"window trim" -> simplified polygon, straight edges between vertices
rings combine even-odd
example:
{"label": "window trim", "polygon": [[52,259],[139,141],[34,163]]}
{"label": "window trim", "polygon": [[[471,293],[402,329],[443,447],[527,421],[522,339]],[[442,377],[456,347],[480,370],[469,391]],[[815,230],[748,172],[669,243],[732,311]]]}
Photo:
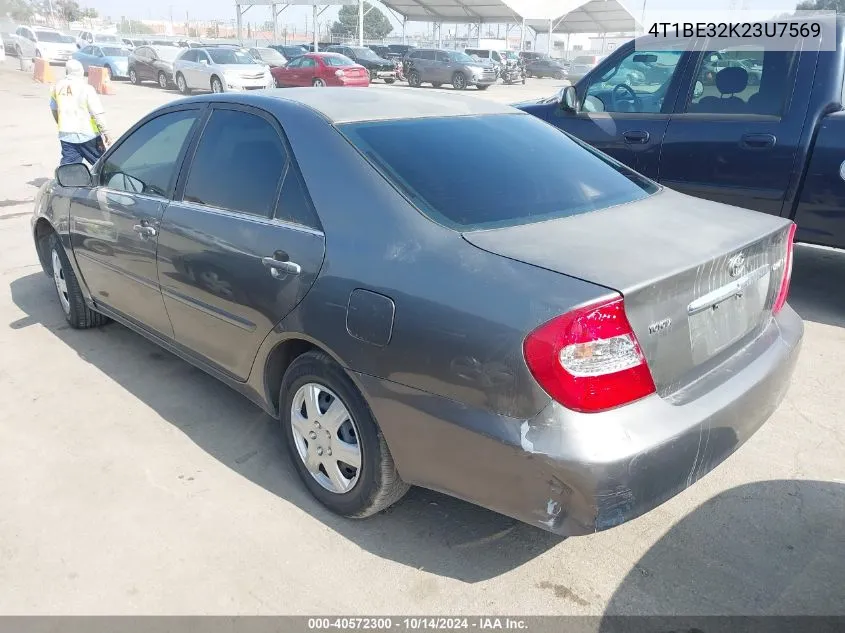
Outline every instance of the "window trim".
{"label": "window trim", "polygon": [[[138,195],[161,201],[172,201],[184,167],[188,149],[195,143],[199,129],[207,117],[208,105],[202,104],[177,104],[152,113],[142,119],[131,128],[113,145],[107,150],[97,162],[92,172],[92,179],[97,183],[96,188],[105,189],[111,191],[118,191],[124,195]],[[119,149],[135,132],[148,123],[162,116],[180,111],[197,111],[198,113],[187,139],[176,160],[176,177],[169,189],[168,195],[163,197],[158,195],[142,194],[111,189],[102,183],[102,168],[113,153]]]}
{"label": "window trim", "polygon": [[[184,158],[173,196],[174,201],[181,205],[190,205],[194,208],[207,210],[228,215],[301,228],[319,235],[324,235],[322,221],[314,203],[302,170],[299,165],[290,142],[280,122],[272,113],[258,107],[228,102],[214,101],[208,103],[207,110],[199,128],[195,134]],[[257,115],[269,123],[273,127],[281,141],[287,158],[282,174],[277,183],[276,199],[269,217],[200,204],[184,200],[184,189],[202,136],[214,110],[232,110]],[[317,227],[278,218],[280,200],[283,186],[290,168],[294,168],[300,179],[305,199],[316,220]]]}

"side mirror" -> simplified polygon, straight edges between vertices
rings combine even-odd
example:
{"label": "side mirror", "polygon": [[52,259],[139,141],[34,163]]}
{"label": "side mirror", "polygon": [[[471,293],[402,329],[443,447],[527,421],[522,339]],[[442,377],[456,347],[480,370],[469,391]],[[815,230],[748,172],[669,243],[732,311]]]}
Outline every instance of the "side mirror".
{"label": "side mirror", "polygon": [[55,171],[55,177],[60,186],[65,187],[90,187],[92,184],[92,176],[87,166],[82,163],[73,163],[59,166]]}
{"label": "side mirror", "polygon": [[580,109],[577,93],[575,87],[570,85],[562,89],[559,96],[559,105],[561,109],[567,112],[578,113]]}

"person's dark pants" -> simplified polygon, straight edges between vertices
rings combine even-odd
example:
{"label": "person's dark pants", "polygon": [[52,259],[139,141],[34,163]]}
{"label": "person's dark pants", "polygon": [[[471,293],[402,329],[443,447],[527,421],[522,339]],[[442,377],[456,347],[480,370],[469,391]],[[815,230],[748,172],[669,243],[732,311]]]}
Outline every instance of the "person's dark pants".
{"label": "person's dark pants", "polygon": [[72,143],[60,140],[62,152],[61,165],[88,162],[92,165],[99,159],[103,152],[101,136],[82,143]]}

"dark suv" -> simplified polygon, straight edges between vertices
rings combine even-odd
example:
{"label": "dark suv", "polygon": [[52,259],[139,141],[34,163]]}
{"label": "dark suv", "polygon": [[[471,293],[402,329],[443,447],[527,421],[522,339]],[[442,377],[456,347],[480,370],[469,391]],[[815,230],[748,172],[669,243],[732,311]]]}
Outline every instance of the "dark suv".
{"label": "dark suv", "polygon": [[496,82],[497,78],[494,66],[483,66],[465,53],[452,50],[426,49],[418,49],[410,52],[405,59],[405,73],[409,86],[418,87],[423,83],[431,83],[436,89],[445,84],[451,84],[456,90],[462,90],[471,85],[475,86],[480,90],[484,90]]}
{"label": "dark suv", "polygon": [[328,47],[327,52],[338,53],[343,55],[351,59],[358,64],[366,68],[369,73],[371,82],[377,79],[383,79],[385,83],[390,84],[396,82],[397,74],[395,62],[383,58],[379,56],[368,47],[364,47],[344,45],[335,45]]}

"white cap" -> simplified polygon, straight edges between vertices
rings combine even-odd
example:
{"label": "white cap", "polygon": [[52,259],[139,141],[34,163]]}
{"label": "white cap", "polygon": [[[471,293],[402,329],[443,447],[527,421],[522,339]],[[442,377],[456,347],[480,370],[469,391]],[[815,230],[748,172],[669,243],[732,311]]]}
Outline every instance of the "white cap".
{"label": "white cap", "polygon": [[66,76],[79,77],[84,76],[84,69],[81,63],[74,59],[69,59],[66,64]]}

